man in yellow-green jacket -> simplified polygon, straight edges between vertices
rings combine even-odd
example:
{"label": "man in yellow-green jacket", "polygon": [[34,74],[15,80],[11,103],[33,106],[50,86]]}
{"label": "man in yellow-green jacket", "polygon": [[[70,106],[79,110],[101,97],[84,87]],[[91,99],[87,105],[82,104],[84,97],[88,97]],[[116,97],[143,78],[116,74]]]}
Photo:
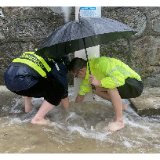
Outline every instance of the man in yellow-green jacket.
{"label": "man in yellow-green jacket", "polygon": [[108,131],[116,131],[120,129],[124,128],[124,123],[122,117],[122,110],[126,110],[127,106],[123,103],[122,104],[122,99],[134,98],[140,96],[143,90],[143,84],[140,76],[127,65],[125,64],[121,61],[114,58],[104,57],[101,57],[97,58],[91,58],[89,61],[91,73],[91,75],[90,76],[87,61],[81,58],[74,58],[71,62],[69,66],[69,70],[71,74],[78,78],[82,79],[78,94],[75,101],[77,103],[83,101],[84,97],[86,93],[91,91],[93,89],[92,88],[91,84],[95,86],[97,88],[92,91],[97,95],[103,98],[108,100],[112,103],[115,113],[115,118],[114,123],[110,126],[106,127]]}

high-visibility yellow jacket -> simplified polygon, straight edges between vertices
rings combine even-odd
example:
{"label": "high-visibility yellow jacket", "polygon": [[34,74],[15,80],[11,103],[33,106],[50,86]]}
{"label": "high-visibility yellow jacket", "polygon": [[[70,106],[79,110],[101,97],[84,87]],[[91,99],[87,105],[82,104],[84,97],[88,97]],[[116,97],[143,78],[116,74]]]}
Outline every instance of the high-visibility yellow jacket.
{"label": "high-visibility yellow jacket", "polygon": [[[129,78],[128,77],[137,79],[137,80],[141,81],[141,77],[133,70],[127,65],[123,63],[123,62],[119,60],[114,58],[104,57],[100,57],[98,58],[91,58],[89,61],[91,73],[98,79],[96,80],[100,80],[102,85],[101,87],[108,88],[115,88],[121,86],[125,84],[125,79]],[[89,83],[89,74],[88,63],[87,65],[87,69],[85,79],[82,79],[82,81],[78,92],[80,95],[84,95],[92,89],[91,85]]]}
{"label": "high-visibility yellow jacket", "polygon": [[47,73],[51,71],[51,68],[50,67],[45,60],[41,57],[35,54],[34,54],[36,50],[31,51],[25,52],[24,52],[21,56],[13,60],[11,64],[14,65],[18,64],[21,65],[25,64],[26,65],[30,67],[34,70],[41,76],[45,78],[47,78]]}

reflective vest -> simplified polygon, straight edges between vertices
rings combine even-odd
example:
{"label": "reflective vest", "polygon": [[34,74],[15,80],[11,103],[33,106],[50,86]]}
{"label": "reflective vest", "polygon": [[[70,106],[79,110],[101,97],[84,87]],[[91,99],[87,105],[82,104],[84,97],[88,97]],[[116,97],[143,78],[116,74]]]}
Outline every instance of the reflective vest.
{"label": "reflective vest", "polygon": [[13,60],[11,64],[15,65],[18,64],[22,65],[23,67],[23,63],[24,64],[30,67],[40,75],[45,78],[47,78],[47,73],[51,71],[51,68],[50,67],[45,60],[41,57],[35,54],[34,54],[36,50],[31,51],[25,52],[21,55],[21,56]]}
{"label": "reflective vest", "polygon": [[[125,84],[125,79],[129,78],[128,77],[137,79],[137,80],[141,81],[141,77],[133,70],[127,65],[121,61],[117,59],[113,58],[105,57],[100,57],[96,58],[94,57],[89,60],[90,67],[92,75],[93,75],[98,79],[96,80],[100,80],[102,85],[101,87],[107,88],[111,88],[111,89],[119,87]],[[92,88],[89,82],[89,76],[88,63],[87,65],[87,69],[85,79],[82,79],[82,81],[78,92],[80,95],[84,95],[92,90]]]}

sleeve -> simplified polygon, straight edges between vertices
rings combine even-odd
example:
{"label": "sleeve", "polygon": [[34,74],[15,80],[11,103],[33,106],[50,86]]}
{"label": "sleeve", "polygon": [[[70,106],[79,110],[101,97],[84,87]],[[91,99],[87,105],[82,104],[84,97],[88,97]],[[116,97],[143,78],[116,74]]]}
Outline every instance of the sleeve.
{"label": "sleeve", "polygon": [[80,96],[81,95],[84,95],[88,92],[90,92],[92,88],[91,84],[89,84],[89,81],[84,79],[83,78],[78,92]]}
{"label": "sleeve", "polygon": [[58,72],[55,66],[52,68],[51,72],[55,79],[59,82],[63,84],[68,91],[68,84],[67,75],[68,71],[66,67],[65,68],[65,64],[64,66],[62,62],[57,62],[57,66],[58,65],[60,69]]}
{"label": "sleeve", "polygon": [[102,61],[101,62],[99,65],[99,69],[100,71],[104,76],[105,77],[100,80],[102,85],[102,87],[107,88],[115,88],[121,86],[125,84],[125,79],[123,75],[117,70],[115,65],[112,61],[111,59],[107,59],[106,61],[106,59]]}

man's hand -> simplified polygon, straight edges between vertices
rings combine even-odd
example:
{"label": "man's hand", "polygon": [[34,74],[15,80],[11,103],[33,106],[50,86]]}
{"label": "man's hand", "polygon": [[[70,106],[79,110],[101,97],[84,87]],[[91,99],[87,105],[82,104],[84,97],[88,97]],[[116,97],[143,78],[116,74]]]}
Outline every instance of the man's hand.
{"label": "man's hand", "polygon": [[97,87],[97,86],[101,86],[101,84],[102,86],[101,81],[97,80],[96,77],[91,74],[89,77],[89,83]]}

